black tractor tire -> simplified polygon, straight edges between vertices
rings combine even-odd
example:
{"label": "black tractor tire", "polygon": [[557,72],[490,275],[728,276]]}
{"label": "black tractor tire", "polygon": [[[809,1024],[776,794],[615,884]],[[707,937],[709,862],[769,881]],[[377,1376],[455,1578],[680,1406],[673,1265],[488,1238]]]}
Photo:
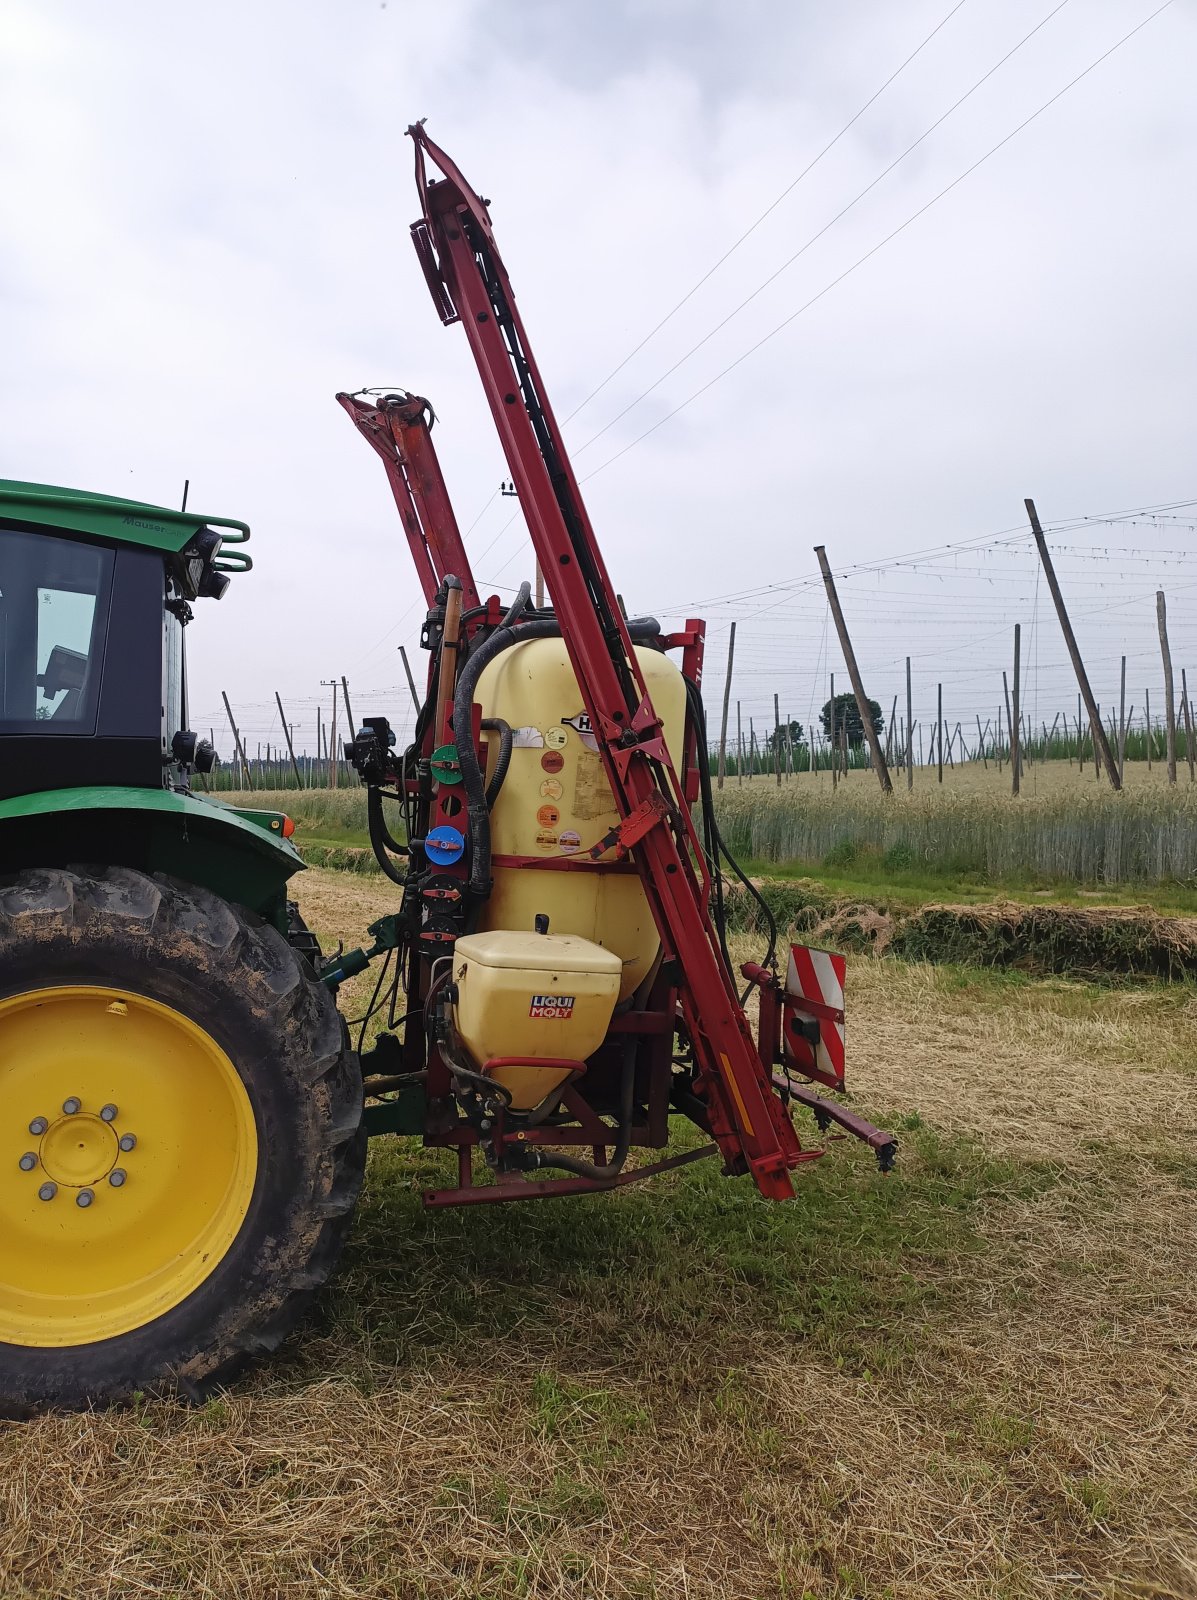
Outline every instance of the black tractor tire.
{"label": "black tractor tire", "polygon": [[[276,1349],[332,1273],[349,1230],[366,1163],[360,1067],[331,993],[317,981],[308,962],[275,928],[199,886],[114,866],[71,870],[33,868],[0,878],[0,1002],[29,991],[66,986],[112,986],[170,1007],[201,1027],[227,1055],[248,1095],[256,1131],[257,1169],[247,1210],[222,1260],[187,1296],[155,1319],[113,1337],[64,1347],[0,1342],[0,1414],[23,1416],[41,1409],[74,1409],[124,1401],[136,1394],[174,1394],[196,1401],[230,1380],[250,1358]],[[0,1290],[3,1286],[5,1221],[0,1216]]]}

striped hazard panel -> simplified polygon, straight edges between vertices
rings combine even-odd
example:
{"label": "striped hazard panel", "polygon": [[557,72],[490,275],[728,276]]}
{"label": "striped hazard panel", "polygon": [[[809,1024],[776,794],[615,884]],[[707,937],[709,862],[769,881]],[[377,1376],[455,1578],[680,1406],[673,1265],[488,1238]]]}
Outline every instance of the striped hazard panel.
{"label": "striped hazard panel", "polygon": [[788,968],[782,1023],[782,1040],[787,1063],[794,1071],[836,1088],[843,1088],[845,1064],[844,987],[846,972],[846,959],[840,954],[793,944]]}

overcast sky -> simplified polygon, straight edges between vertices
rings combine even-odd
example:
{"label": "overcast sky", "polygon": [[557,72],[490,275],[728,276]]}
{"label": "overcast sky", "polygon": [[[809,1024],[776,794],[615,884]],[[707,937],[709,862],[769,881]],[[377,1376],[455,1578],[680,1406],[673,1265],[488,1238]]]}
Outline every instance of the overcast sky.
{"label": "overcast sky", "polygon": [[[932,717],[937,680],[951,721],[994,714],[1015,620],[1022,622],[1027,699],[1039,717],[1076,703],[1063,646],[1023,528],[1022,497],[1033,495],[1052,538],[1099,700],[1111,702],[1125,651],[1131,701],[1162,691],[1153,594],[1165,587],[1176,663],[1197,667],[1195,515],[1194,383],[1197,372],[1197,114],[1194,7],[1176,0],[922,215],[914,215],[1155,10],[1149,0],[963,0],[783,4],[780,0],[519,0],[151,3],[0,0],[0,330],[0,474],[176,504],[189,476],[192,507],[252,524],[254,569],[190,628],[193,724],[218,727],[226,688],[252,745],[279,737],[275,689],[310,749],[321,679],[348,674],[356,714],[408,715],[397,645],[414,650],[421,602],[380,464],[333,401],[337,389],[396,384],[429,396],[439,416],[436,440],[481,589],[506,593],[532,570],[527,532],[497,488],[506,470],[461,329],[440,326],[408,240],[417,205],[405,126],[419,116],[484,194],[558,417],[569,415],[770,206],[775,209],[565,429],[610,571],[632,610],[709,619],[707,703],[718,705],[731,619],[739,621],[734,696],[759,729],[780,703],[803,723],[842,670],[811,547],[826,543],[870,693],[888,708],[912,655],[917,719]],[[799,183],[798,177],[940,23],[944,25]],[[1084,519],[1166,504],[1164,516],[1100,523]]]}

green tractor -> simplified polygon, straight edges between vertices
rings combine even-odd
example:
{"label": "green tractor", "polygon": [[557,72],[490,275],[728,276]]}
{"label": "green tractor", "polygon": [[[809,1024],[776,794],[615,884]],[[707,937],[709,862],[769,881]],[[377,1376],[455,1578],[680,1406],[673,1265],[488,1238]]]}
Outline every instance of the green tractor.
{"label": "green tractor", "polygon": [[318,978],[319,951],[286,893],[301,863],[281,814],[234,810],[192,791],[192,773],[210,771],[216,754],[188,728],[184,633],[195,601],[220,597],[235,572],[249,570],[245,524],[99,495],[0,480],[0,1412],[83,1405],[159,1389],[200,1397],[253,1354],[276,1347],[333,1268],[349,1227],[365,1164],[361,1074],[331,991]]}

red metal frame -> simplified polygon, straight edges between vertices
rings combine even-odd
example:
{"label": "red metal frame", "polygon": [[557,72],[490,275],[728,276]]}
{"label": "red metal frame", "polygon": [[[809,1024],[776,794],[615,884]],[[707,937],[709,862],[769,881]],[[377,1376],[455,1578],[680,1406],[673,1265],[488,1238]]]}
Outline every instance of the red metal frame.
{"label": "red metal frame", "polygon": [[433,410],[425,398],[408,394],[383,396],[377,404],[358,396],[340,392],[336,397],[360,431],[382,459],[427,604],[431,607],[444,577],[454,575],[462,584],[464,609],[470,610],[480,605],[478,593],[431,437]]}
{"label": "red metal frame", "polygon": [[[711,886],[683,782],[675,771],[513,297],[484,204],[451,161],[418,126],[411,128],[423,215],[412,234],[438,311],[445,322],[462,321],[586,707],[622,823],[620,842],[631,848],[677,987],[682,1022],[695,1051],[697,1092],[728,1171],[749,1171],[763,1195],[781,1200],[793,1196],[789,1171],[820,1152],[804,1150],[755,1046],[707,909]],[[701,672],[701,623],[685,643],[693,670]],[[444,175],[440,181],[427,178],[429,160]]]}

